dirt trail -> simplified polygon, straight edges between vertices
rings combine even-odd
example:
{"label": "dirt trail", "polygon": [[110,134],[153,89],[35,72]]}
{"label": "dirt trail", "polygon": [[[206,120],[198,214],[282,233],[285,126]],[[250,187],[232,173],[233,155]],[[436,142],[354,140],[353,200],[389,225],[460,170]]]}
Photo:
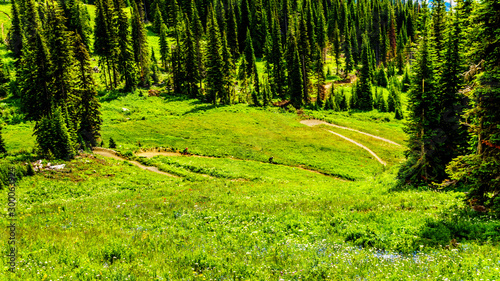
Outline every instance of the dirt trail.
{"label": "dirt trail", "polygon": [[102,156],[112,158],[117,160],[126,161],[127,161],[136,166],[142,169],[164,175],[172,177],[178,178],[178,176],[174,175],[161,171],[156,167],[154,167],[146,166],[136,161],[131,161],[117,155],[116,151],[115,151],[108,149],[97,147],[96,147],[92,149],[94,153]]}
{"label": "dirt trail", "polygon": [[369,136],[388,143],[398,146],[402,146],[401,145],[393,141],[377,136],[367,133],[354,129],[329,123],[328,123],[324,121],[313,119],[309,119],[311,120],[303,120],[299,122],[301,123],[308,126],[314,126],[323,124],[326,125],[341,129],[353,131],[361,134]]}
{"label": "dirt trail", "polygon": [[[379,162],[383,165],[386,166],[387,164],[371,150],[365,146],[353,140],[335,132],[328,130],[327,131],[350,142],[364,149],[370,153]],[[313,126],[321,124],[334,125],[332,126],[337,127],[336,125],[330,124],[323,121],[315,120],[302,120],[301,123],[308,126]],[[349,128],[343,127],[341,127],[351,130],[355,131],[357,131]],[[311,121],[309,122],[303,122],[305,121]]]}
{"label": "dirt trail", "polygon": [[[174,175],[173,175],[160,171],[155,167],[148,167],[143,165],[138,162],[128,160],[122,157],[118,156],[116,151],[109,149],[97,147],[93,147],[93,152],[102,156],[124,161],[128,161],[133,164],[143,169],[162,174],[168,175],[174,177],[179,177]],[[135,154],[136,156],[140,156],[148,158],[151,158],[155,156],[161,156],[178,157],[185,156],[178,152],[160,151],[143,151]],[[283,165],[289,167],[296,168],[313,173],[319,174],[337,179],[342,181],[346,180],[336,177],[314,170],[308,169],[302,166],[293,166]],[[191,154],[187,157],[198,157],[202,158],[219,159],[216,157],[205,156],[197,155],[193,155]],[[231,157],[230,159],[234,160],[243,161],[254,161],[256,160],[239,159]],[[213,177],[203,174],[199,175],[209,178],[213,178]],[[239,180],[246,180],[244,179],[236,179]],[[259,160],[255,162],[260,162]],[[281,165],[283,164],[276,164]]]}

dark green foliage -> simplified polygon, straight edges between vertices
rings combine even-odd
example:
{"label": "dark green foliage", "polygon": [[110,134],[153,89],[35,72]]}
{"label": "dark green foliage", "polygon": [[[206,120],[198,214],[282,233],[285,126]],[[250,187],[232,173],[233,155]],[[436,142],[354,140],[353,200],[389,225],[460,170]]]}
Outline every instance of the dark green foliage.
{"label": "dark green foliage", "polygon": [[109,143],[109,148],[116,148],[116,144],[113,138],[111,137],[110,136]]}
{"label": "dark green foliage", "polygon": [[372,75],[370,69],[369,50],[368,41],[365,36],[363,41],[362,60],[363,65],[360,72],[360,78],[358,83],[356,89],[357,102],[354,108],[362,110],[369,111],[373,109],[373,105],[372,84],[371,85]]}
{"label": "dark green foliage", "polygon": [[474,51],[473,56],[476,61],[483,59],[485,72],[475,76],[475,88],[469,96],[473,107],[464,114],[470,122],[470,131],[473,137],[474,153],[460,157],[451,162],[447,170],[451,178],[469,187],[468,199],[471,205],[480,205],[484,206],[497,214],[500,213],[500,199],[498,190],[500,190],[500,146],[500,112],[498,108],[500,101],[500,67],[498,63],[500,59],[500,45],[498,37],[500,22],[500,12],[498,1],[490,0],[481,2],[474,15],[480,28],[472,26],[469,30],[474,30],[474,38],[476,42],[481,42]]}
{"label": "dark green foliage", "polygon": [[135,1],[132,3],[133,11],[131,23],[132,31],[132,43],[135,59],[136,64],[139,69],[139,75],[140,85],[147,88],[150,84],[150,64],[149,49],[146,34],[146,30],[144,25],[143,6],[140,0],[138,6]]}
{"label": "dark green foliage", "polygon": [[161,25],[164,24],[163,19],[163,17],[159,8],[158,4],[157,2],[153,13],[153,30],[157,33],[161,32],[160,31]]}
{"label": "dark green foliage", "polygon": [[406,68],[404,73],[403,78],[401,82],[402,86],[401,91],[403,92],[407,92],[409,90],[411,81],[410,82],[410,77],[409,72],[410,72],[409,68]]}
{"label": "dark green foliage", "polygon": [[407,126],[405,130],[409,134],[408,149],[405,153],[407,160],[400,170],[398,176],[401,186],[408,185],[416,186],[422,184],[428,184],[432,182],[441,182],[445,176],[444,171],[445,165],[440,158],[439,151],[439,145],[442,140],[442,130],[438,127],[440,111],[439,100],[436,91],[436,83],[434,71],[434,58],[430,49],[429,31],[425,30],[419,43],[416,61],[413,66],[413,74],[410,91],[408,95],[409,101],[408,107],[409,113]]}
{"label": "dark green foliage", "polygon": [[35,40],[26,40],[23,49],[23,54],[21,58],[21,67],[18,73],[18,78],[21,94],[21,110],[25,113],[28,120],[39,120],[45,116],[49,116],[54,103],[54,98],[50,87],[51,77],[50,73],[51,65],[48,48],[43,35],[36,31],[35,36]]}
{"label": "dark green foliage", "polygon": [[159,36],[160,52],[160,59],[162,63],[163,68],[168,71],[168,65],[167,63],[169,59],[170,47],[167,40],[167,29],[165,24],[162,24],[160,28]]}
{"label": "dark green foliage", "polygon": [[216,104],[218,100],[224,93],[224,75],[223,70],[224,64],[222,54],[222,44],[220,36],[219,28],[212,9],[209,9],[209,18],[207,31],[208,33],[208,45],[206,54],[207,70],[207,79],[208,99],[211,103]]}
{"label": "dark green foliage", "polygon": [[21,57],[22,53],[21,54],[23,44],[22,33],[21,15],[20,15],[18,6],[17,1],[12,0],[11,15],[12,18],[11,23],[11,27],[8,34],[8,45],[9,49],[13,52],[14,57],[18,59]]}
{"label": "dark green foliage", "polygon": [[7,153],[6,145],[5,144],[2,132],[2,128],[0,125],[0,153]]}
{"label": "dark green foliage", "polygon": [[70,34],[67,30],[65,24],[65,19],[63,16],[63,11],[58,7],[57,2],[48,2],[45,29],[46,27],[46,36],[51,58],[52,58],[51,69],[52,82],[51,89],[55,104],[55,106],[67,107],[70,100],[74,99],[73,95],[74,81],[73,65],[74,61],[74,56]]}
{"label": "dark green foliage", "polygon": [[290,41],[288,51],[292,56],[290,61],[287,62],[291,65],[288,67],[289,73],[289,86],[290,100],[292,104],[295,108],[300,108],[303,104],[303,88],[302,63],[299,57],[299,53],[296,40],[294,34],[288,34],[288,40]]}
{"label": "dark green foliage", "polygon": [[182,45],[183,66],[185,75],[185,81],[184,89],[188,96],[194,98],[199,96],[199,92],[197,84],[200,78],[199,67],[198,69],[197,60],[196,45],[194,36],[191,30],[191,26],[189,21],[186,17],[185,24],[185,30]]}
{"label": "dark green foliage", "polygon": [[335,97],[336,98],[336,102],[340,111],[347,111],[349,110],[349,106],[347,98],[345,94],[345,90],[344,87],[341,87],[339,92],[338,90],[337,93]]}
{"label": "dark green foliage", "polygon": [[[90,16],[88,12],[87,8],[83,3],[78,0],[69,0],[66,7],[62,6],[65,12],[65,15],[67,19],[66,23],[68,30],[79,34],[83,43],[88,50],[90,47],[90,38],[92,31],[90,24]],[[62,0],[61,4],[65,3]]]}
{"label": "dark green foliage", "polygon": [[387,87],[388,85],[388,79],[387,75],[385,71],[385,66],[384,68],[383,64],[382,64],[377,73],[376,77],[377,85],[383,87]]}
{"label": "dark green foliage", "polygon": [[158,84],[159,83],[158,70],[158,63],[156,57],[154,53],[154,49],[152,47],[151,49],[151,69],[152,73],[151,77],[153,81],[154,84]]}
{"label": "dark green foliage", "polygon": [[38,122],[34,132],[39,148],[41,154],[48,157],[52,156],[58,159],[63,159],[68,160],[74,157],[76,152],[74,143],[67,127],[65,118],[60,108],[56,108],[50,117],[45,116]]}
{"label": "dark green foliage", "polygon": [[96,84],[92,75],[92,69],[90,63],[90,56],[83,42],[78,34],[75,36],[74,51],[76,74],[75,95],[79,98],[77,106],[78,110],[78,117],[79,123],[78,134],[83,140],[86,146],[96,146],[97,140],[100,136],[100,129],[102,121],[99,102],[97,98]]}
{"label": "dark green foliage", "polygon": [[125,82],[124,90],[128,92],[134,89],[137,84],[137,70],[133,52],[130,40],[130,36],[128,19],[123,9],[123,0],[115,0],[115,9],[117,16],[118,34],[118,38],[119,54],[117,59],[118,61],[118,70],[122,78]]}

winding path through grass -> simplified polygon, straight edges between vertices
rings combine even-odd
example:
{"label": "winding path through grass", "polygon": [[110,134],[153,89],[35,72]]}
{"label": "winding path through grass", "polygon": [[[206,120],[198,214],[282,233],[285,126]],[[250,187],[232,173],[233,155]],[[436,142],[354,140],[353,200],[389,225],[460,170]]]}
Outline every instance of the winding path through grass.
{"label": "winding path through grass", "polygon": [[324,121],[314,119],[310,119],[308,120],[303,120],[299,123],[301,123],[308,126],[325,125],[330,126],[341,129],[353,131],[358,133],[372,137],[380,140],[397,146],[401,146],[401,144],[399,144],[393,141],[374,135],[364,132],[354,129],[347,127],[337,125],[329,123]]}
{"label": "winding path through grass", "polygon": [[118,155],[116,151],[109,149],[97,147],[93,147],[93,153],[106,157],[112,158],[117,160],[126,161],[127,161],[136,166],[144,170],[145,170],[172,177],[178,178],[178,176],[161,171],[156,167],[146,166],[136,161],[131,161],[123,157],[119,156]]}
{"label": "winding path through grass", "polygon": [[[349,130],[362,134],[370,136],[375,138],[395,145],[400,146],[400,145],[394,142],[387,139],[366,133],[353,129],[332,124],[323,121],[311,119],[309,120],[304,120],[300,121],[300,123],[311,127],[314,126],[323,124],[326,125],[332,126],[338,128]],[[376,158],[378,162],[385,166],[388,165],[383,160],[370,149],[360,143],[357,142],[338,133],[328,130],[327,131],[350,142],[364,149],[369,152],[372,156]]]}

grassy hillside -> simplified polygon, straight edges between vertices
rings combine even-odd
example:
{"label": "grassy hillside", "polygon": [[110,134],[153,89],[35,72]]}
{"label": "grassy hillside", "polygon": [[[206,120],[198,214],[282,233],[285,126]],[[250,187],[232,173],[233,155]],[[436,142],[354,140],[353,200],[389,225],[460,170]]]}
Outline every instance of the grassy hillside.
{"label": "grassy hillside", "polygon": [[[118,153],[130,159],[125,161],[85,153],[68,162],[43,159],[43,164],[66,164],[62,170],[45,170],[18,180],[16,188],[16,235],[17,261],[15,274],[6,272],[9,267],[6,257],[0,260],[0,280],[342,280],[375,280],[388,278],[394,280],[492,280],[500,277],[499,220],[463,207],[464,193],[429,188],[420,190],[394,190],[394,181],[399,164],[403,159],[404,146],[397,146],[355,131],[323,125],[309,127],[299,122],[306,118],[315,118],[385,138],[400,144],[405,142],[404,121],[395,120],[393,113],[367,112],[337,112],[305,110],[300,114],[275,107],[259,108],[241,104],[218,107],[178,96],[149,97],[146,90],[125,93],[100,91],[101,109],[104,121],[101,133],[106,148],[111,137],[116,141]],[[34,124],[20,120],[16,100],[9,98],[0,101],[2,133],[10,155],[0,161],[0,187],[8,183],[7,160],[22,165],[29,161],[35,142],[32,132]],[[8,256],[10,231],[3,226],[0,242],[1,256]],[[367,147],[388,164],[382,166],[368,151],[328,131],[340,134]],[[167,149],[168,155],[145,158],[137,156],[140,151],[151,151],[160,148]],[[138,168],[131,159],[175,176],[170,176]],[[7,214],[8,188],[0,190],[3,211]],[[158,37],[149,30],[148,37],[158,56]],[[13,62],[2,44],[0,54],[6,62]],[[193,155],[183,156],[175,152],[186,147]],[[11,223],[7,216],[1,216],[0,225],[7,226]],[[10,12],[10,4],[0,4],[0,11]],[[0,13],[0,24],[9,24],[5,14]],[[256,64],[263,76],[263,61]],[[90,16],[94,17],[94,7],[89,5]],[[332,60],[324,68],[333,68]],[[271,156],[275,164],[268,163]]]}

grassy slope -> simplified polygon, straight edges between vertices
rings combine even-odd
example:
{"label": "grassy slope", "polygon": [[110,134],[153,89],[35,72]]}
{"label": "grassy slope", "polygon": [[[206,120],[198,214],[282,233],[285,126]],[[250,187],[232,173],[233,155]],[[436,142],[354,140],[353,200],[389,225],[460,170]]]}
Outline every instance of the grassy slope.
{"label": "grassy slope", "polygon": [[[157,157],[146,161],[168,171],[175,171],[184,177],[175,179],[141,170],[126,163],[108,159],[80,158],[72,161],[64,171],[43,173],[22,180],[17,188],[18,210],[18,272],[15,277],[0,275],[0,280],[69,279],[90,280],[106,277],[119,280],[170,279],[299,279],[379,279],[388,277],[394,279],[460,279],[495,278],[499,275],[498,262],[500,257],[497,245],[483,242],[497,240],[498,220],[487,221],[473,214],[458,212],[450,218],[446,214],[457,212],[455,205],[460,204],[461,194],[426,191],[391,192],[394,174],[382,172],[381,166],[362,150],[325,132],[325,128],[345,135],[368,146],[388,162],[392,171],[401,157],[401,151],[353,132],[321,126],[310,128],[299,124],[296,115],[252,108],[243,105],[215,108],[190,100],[142,98],[136,94],[103,103],[104,125],[102,133],[106,143],[111,136],[117,141],[122,152],[138,149],[137,142],[147,147],[164,146],[182,149],[188,146],[193,153],[256,160],[250,161],[188,157]],[[403,143],[402,122],[392,120],[393,115],[382,113],[346,113],[316,112],[314,116],[336,124],[348,126]],[[9,151],[33,148],[32,124],[7,125],[2,131]],[[271,154],[279,164],[301,165],[362,180],[354,182],[343,181],[291,167],[264,163]],[[451,250],[443,248],[454,237],[462,244]],[[5,257],[6,240],[1,238],[0,247]],[[157,49],[156,39],[150,31],[151,46]],[[10,5],[0,5],[0,10],[10,11]],[[6,217],[1,217],[0,224],[7,225]],[[2,198],[7,197],[6,190],[0,190]],[[199,173],[211,175],[213,179],[202,177]],[[94,16],[93,7],[89,5],[90,15]],[[0,47],[0,54],[5,54],[5,47]],[[2,258],[0,267],[7,266]],[[2,237],[9,235],[5,228]]]}

